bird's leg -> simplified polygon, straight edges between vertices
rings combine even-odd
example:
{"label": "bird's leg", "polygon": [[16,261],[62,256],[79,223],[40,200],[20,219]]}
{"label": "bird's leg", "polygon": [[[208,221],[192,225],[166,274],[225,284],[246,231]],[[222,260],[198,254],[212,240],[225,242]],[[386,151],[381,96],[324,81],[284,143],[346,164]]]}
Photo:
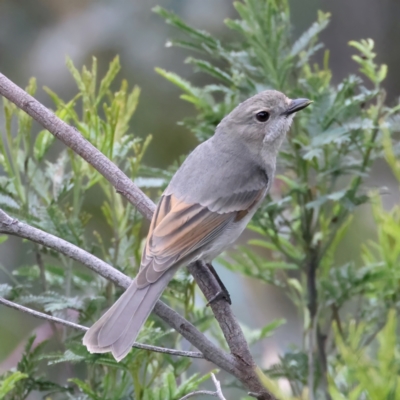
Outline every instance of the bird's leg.
{"label": "bird's leg", "polygon": [[208,306],[213,302],[220,299],[225,299],[230,305],[232,304],[229,292],[228,291],[220,278],[211,263],[206,263],[207,266],[217,281],[220,287],[220,290],[210,299],[206,305],[207,306]]}

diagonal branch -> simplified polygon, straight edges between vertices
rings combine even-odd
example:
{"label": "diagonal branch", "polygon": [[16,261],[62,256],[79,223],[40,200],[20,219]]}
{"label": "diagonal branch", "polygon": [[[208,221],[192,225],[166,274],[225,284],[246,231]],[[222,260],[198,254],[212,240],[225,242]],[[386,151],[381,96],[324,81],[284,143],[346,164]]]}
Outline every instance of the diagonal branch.
{"label": "diagonal branch", "polygon": [[[148,219],[151,219],[155,206],[153,202],[110,160],[82,136],[77,130],[66,123],[35,99],[0,73],[0,94],[15,104],[43,126],[51,133],[85,160],[107,179],[116,189],[120,193],[137,208],[139,212]],[[259,400],[273,400],[274,398],[262,384],[255,371],[255,363],[251,356],[247,346],[241,350],[243,333],[236,335],[224,335],[231,350],[236,348],[234,357],[225,354],[213,344],[191,324],[161,302],[158,302],[154,310],[162,318],[160,314],[164,314],[165,320],[201,351],[206,359],[212,361],[217,365],[236,376]],[[213,312],[221,327],[225,322],[219,319],[223,313],[221,306],[222,302],[218,301],[213,307]],[[210,270],[202,268],[196,279],[204,278],[204,282],[214,280]],[[231,312],[229,318],[233,327],[238,327],[236,319]],[[199,339],[200,334],[203,338],[195,345],[193,341]],[[178,317],[183,320],[182,325],[176,320]],[[125,280],[130,279],[122,274]]]}
{"label": "diagonal branch", "polygon": [[[65,326],[73,328],[81,331],[85,332],[89,329],[87,327],[40,312],[31,309],[15,303],[0,297],[0,303],[6,306],[28,314],[40,319],[46,320],[54,323],[61,324]],[[139,343],[135,342],[133,345],[133,347],[140,349],[172,355],[179,356],[194,358],[199,358],[204,359],[203,355],[199,352],[187,351],[183,351]]]}

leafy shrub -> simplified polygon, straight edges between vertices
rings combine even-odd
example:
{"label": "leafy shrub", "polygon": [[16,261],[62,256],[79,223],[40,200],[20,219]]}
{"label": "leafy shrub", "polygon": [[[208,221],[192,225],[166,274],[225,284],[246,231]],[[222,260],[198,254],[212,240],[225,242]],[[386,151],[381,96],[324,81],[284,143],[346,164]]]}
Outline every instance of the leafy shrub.
{"label": "leafy shrub", "polygon": [[[317,36],[329,24],[330,14],[319,12],[315,23],[295,41],[291,35],[289,7],[286,0],[246,0],[234,3],[240,19],[226,21],[227,27],[236,33],[236,41],[225,43],[206,32],[191,27],[176,15],[159,7],[153,10],[183,33],[183,39],[170,41],[171,45],[184,47],[196,54],[186,59],[197,71],[208,74],[212,83],[198,88],[172,72],[157,69],[158,73],[182,89],[181,99],[194,104],[196,116],[181,122],[202,141],[211,136],[220,120],[242,100],[262,90],[274,88],[293,98],[306,97],[314,100],[314,105],[297,116],[279,159],[279,173],[273,190],[249,226],[257,238],[220,258],[220,262],[227,268],[277,287],[289,296],[298,309],[303,322],[303,345],[282,355],[279,363],[265,371],[271,379],[265,382],[279,398],[299,398],[365,399],[398,398],[398,341],[395,335],[400,249],[400,206],[388,211],[381,206],[378,194],[370,195],[363,185],[375,159],[384,154],[400,183],[400,167],[396,157],[398,147],[390,135],[400,130],[399,105],[388,107],[382,83],[387,73],[386,65],[376,65],[373,40],[350,42],[358,54],[353,57],[360,67],[360,76],[350,75],[337,85],[332,84],[328,50],[323,51],[322,62],[316,62],[314,55],[324,49]],[[70,150],[58,150],[50,132],[42,131],[33,140],[31,118],[4,99],[5,126],[0,141],[0,162],[4,172],[0,180],[0,207],[17,218],[84,248],[133,277],[139,265],[144,225],[140,214],[119,196],[103,177]],[[81,344],[81,335],[64,327],[61,333],[63,350],[54,354],[43,345],[33,350],[31,339],[16,372],[1,377],[0,393],[11,399],[24,399],[33,390],[58,393],[58,398],[176,400],[198,388],[210,375],[193,375],[190,360],[134,349],[122,363],[116,363],[108,354],[90,355]],[[78,87],[77,95],[66,103],[48,88],[57,115],[74,126],[91,142],[153,196],[158,196],[177,167],[164,171],[142,166],[142,158],[152,137],[141,140],[131,132],[130,121],[138,102],[139,88],[130,89],[124,80],[117,91],[110,90],[120,67],[116,57],[98,85],[96,60],[80,73],[68,59],[67,65]],[[16,269],[12,285],[1,285],[1,294],[18,303],[32,305],[50,314],[64,317],[74,309],[80,323],[88,325],[98,318],[103,308],[111,304],[121,292],[108,282],[53,251],[32,243],[31,248],[37,262]],[[194,304],[194,283],[183,269],[177,275],[164,296],[171,306],[184,312],[186,318],[219,341],[221,335],[209,310]],[[350,259],[339,265],[334,256],[347,237],[356,206],[372,203],[378,241],[365,244],[362,251],[363,263],[359,265]],[[177,348],[181,346],[181,337],[165,328],[156,318],[150,318],[138,341]],[[39,365],[52,365],[69,362],[74,377],[63,387],[42,377]],[[274,331],[281,321],[247,333],[252,342],[259,341]],[[292,394],[282,393],[274,380],[285,377],[290,385]],[[26,91],[34,95],[37,83],[32,78]],[[269,255],[260,255],[259,248]]]}

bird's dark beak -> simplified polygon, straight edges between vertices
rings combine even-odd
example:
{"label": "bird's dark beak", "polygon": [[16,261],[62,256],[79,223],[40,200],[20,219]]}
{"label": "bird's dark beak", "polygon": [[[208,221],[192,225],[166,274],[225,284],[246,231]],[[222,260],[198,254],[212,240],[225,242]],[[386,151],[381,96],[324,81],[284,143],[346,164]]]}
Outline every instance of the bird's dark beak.
{"label": "bird's dark beak", "polygon": [[312,103],[312,101],[308,99],[302,98],[297,99],[291,100],[291,101],[288,107],[282,114],[283,115],[287,116],[301,110],[305,108]]}

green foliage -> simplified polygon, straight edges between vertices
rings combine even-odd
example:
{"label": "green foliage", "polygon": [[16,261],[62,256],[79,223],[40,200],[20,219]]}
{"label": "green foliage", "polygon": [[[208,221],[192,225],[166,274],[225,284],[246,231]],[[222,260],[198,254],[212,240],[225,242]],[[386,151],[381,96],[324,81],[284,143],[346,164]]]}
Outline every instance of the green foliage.
{"label": "green foliage", "polygon": [[259,329],[250,329],[246,326],[242,326],[242,329],[244,333],[246,340],[250,345],[256,343],[261,340],[274,334],[276,329],[285,324],[286,320],[280,319],[282,320],[276,320],[270,323]]}
{"label": "green foliage", "polygon": [[[277,286],[286,293],[297,307],[303,320],[303,346],[283,355],[280,362],[269,370],[270,376],[288,378],[295,398],[307,398],[311,389],[318,398],[328,391],[326,373],[332,365],[344,363],[332,341],[332,323],[346,324],[348,307],[357,305],[357,317],[368,322],[363,336],[375,336],[386,319],[388,310],[398,305],[399,258],[400,252],[399,207],[385,212],[376,194],[372,198],[363,185],[373,162],[385,150],[387,160],[400,181],[397,144],[392,147],[391,133],[398,130],[400,105],[391,108],[385,104],[385,93],[382,84],[387,74],[387,66],[375,63],[374,42],[370,39],[348,43],[359,53],[352,57],[359,66],[360,76],[350,75],[337,85],[331,83],[332,72],[329,67],[329,52],[325,50],[320,64],[312,56],[323,48],[317,36],[329,24],[330,14],[319,12],[315,23],[298,38],[291,38],[289,9],[286,1],[272,1],[245,0],[233,3],[241,19],[224,21],[228,28],[236,32],[236,41],[224,43],[208,34],[190,27],[176,15],[159,7],[153,10],[186,35],[183,40],[169,41],[170,45],[185,47],[196,52],[196,58],[190,57],[186,61],[193,65],[195,71],[209,75],[211,83],[199,88],[170,72],[156,71],[183,90],[182,99],[196,106],[197,117],[182,121],[201,141],[210,137],[221,118],[239,102],[261,90],[272,88],[282,91],[291,98],[304,97],[312,99],[314,104],[297,116],[278,161],[278,173],[271,194],[250,224],[256,238],[222,257],[221,264],[246,276]],[[350,228],[357,222],[352,217],[355,207],[371,202],[377,229],[377,240],[362,247],[362,265],[350,259],[343,264],[337,264],[337,252],[349,238]],[[333,382],[341,377],[332,376]]]}
{"label": "green foliage", "polygon": [[[224,21],[235,39],[227,42],[190,26],[175,14],[158,6],[153,10],[181,32],[181,38],[167,43],[192,51],[186,61],[211,82],[200,88],[172,72],[156,68],[157,73],[181,89],[181,98],[195,106],[197,116],[181,121],[201,141],[210,137],[219,121],[241,101],[262,90],[272,88],[282,91],[291,98],[306,97],[314,101],[313,105],[297,115],[279,158],[277,176],[270,195],[251,223],[252,240],[220,258],[221,263],[229,269],[274,286],[287,295],[297,308],[302,322],[302,344],[283,353],[278,363],[268,369],[265,384],[282,399],[326,398],[341,399],[397,398],[399,345],[394,335],[399,298],[398,294],[400,246],[400,205],[385,211],[377,193],[367,193],[364,184],[374,160],[384,155],[400,184],[399,146],[392,136],[400,127],[400,105],[387,106],[383,84],[388,67],[376,64],[373,40],[350,41],[357,54],[352,58],[359,65],[360,75],[350,75],[337,85],[332,84],[328,50],[324,51],[318,64],[313,56],[324,49],[317,36],[329,23],[330,15],[319,11],[316,21],[299,37],[292,37],[288,0],[244,0],[234,3],[239,19]],[[0,207],[17,218],[84,248],[131,276],[137,272],[142,244],[142,217],[101,176],[72,151],[58,148],[54,137],[46,130],[36,134],[29,116],[4,99],[5,124],[0,137]],[[0,391],[11,399],[24,399],[34,390],[57,399],[94,399],[177,400],[200,387],[210,376],[193,374],[190,360],[133,349],[126,359],[118,363],[107,354],[88,354],[78,333],[68,329],[54,330],[54,341],[58,351],[51,351],[43,345],[34,348],[29,340],[16,372],[6,374],[1,378]],[[120,68],[116,57],[103,78],[98,78],[96,58],[80,72],[68,58],[67,65],[77,87],[77,95],[67,102],[47,88],[55,113],[78,130],[137,183],[157,195],[169,181],[178,164],[162,171],[142,165],[142,160],[151,139],[140,140],[131,130],[131,119],[137,107],[140,91],[137,87],[130,89],[124,80],[118,87],[115,81]],[[12,283],[0,285],[0,295],[62,317],[76,315],[80,323],[90,325],[121,293],[110,284],[57,253],[37,245],[25,244],[32,259],[15,269],[11,277]],[[221,334],[209,309],[195,305],[195,286],[184,270],[178,272],[163,298],[222,346]],[[359,222],[353,215],[359,205],[372,208],[377,240],[362,245],[360,261],[336,257]],[[138,341],[177,348],[184,344],[177,334],[168,330],[158,320],[150,318]],[[253,344],[274,333],[284,321],[276,320],[258,329],[243,328],[248,339]],[[67,367],[71,378],[65,387],[42,377],[45,370]],[[278,377],[288,379],[292,394],[283,393],[275,381]],[[33,95],[36,90],[36,82],[32,78],[26,90]],[[387,395],[375,396],[382,389]]]}
{"label": "green foliage", "polygon": [[0,398],[3,399],[7,396],[6,395],[14,389],[17,382],[28,377],[28,375],[24,374],[19,371],[17,371],[8,375],[8,376],[1,380],[0,387]]}
{"label": "green foliage", "polygon": [[18,400],[22,400],[27,398],[31,392],[36,391],[45,392],[50,394],[70,392],[72,389],[66,386],[62,386],[48,379],[40,370],[41,354],[47,343],[43,342],[35,346],[34,344],[35,336],[31,336],[26,344],[23,355],[17,366],[17,371],[4,379],[0,391],[4,388],[4,397],[0,397],[1,399]]}
{"label": "green foliage", "polygon": [[373,61],[376,55],[373,51],[374,47],[374,43],[372,39],[367,40],[361,40],[360,42],[352,41],[351,40],[349,44],[357,49],[360,53],[360,55],[353,55],[353,59],[360,65],[360,71],[370,80],[375,84],[379,90],[379,84],[386,78],[387,72],[387,66],[382,64],[379,68]]}
{"label": "green foliage", "polygon": [[360,398],[377,399],[391,399],[395,400],[400,399],[400,380],[399,371],[400,363],[399,342],[396,331],[397,325],[397,319],[395,310],[391,310],[388,315],[386,324],[376,336],[377,348],[371,355],[368,347],[363,343],[365,331],[368,328],[364,322],[356,323],[354,320],[349,323],[346,342],[336,329],[335,335],[338,353],[341,358],[341,363],[333,366],[335,373],[341,377],[340,382],[336,385],[332,379],[331,383],[331,392],[333,400],[356,400]]}

